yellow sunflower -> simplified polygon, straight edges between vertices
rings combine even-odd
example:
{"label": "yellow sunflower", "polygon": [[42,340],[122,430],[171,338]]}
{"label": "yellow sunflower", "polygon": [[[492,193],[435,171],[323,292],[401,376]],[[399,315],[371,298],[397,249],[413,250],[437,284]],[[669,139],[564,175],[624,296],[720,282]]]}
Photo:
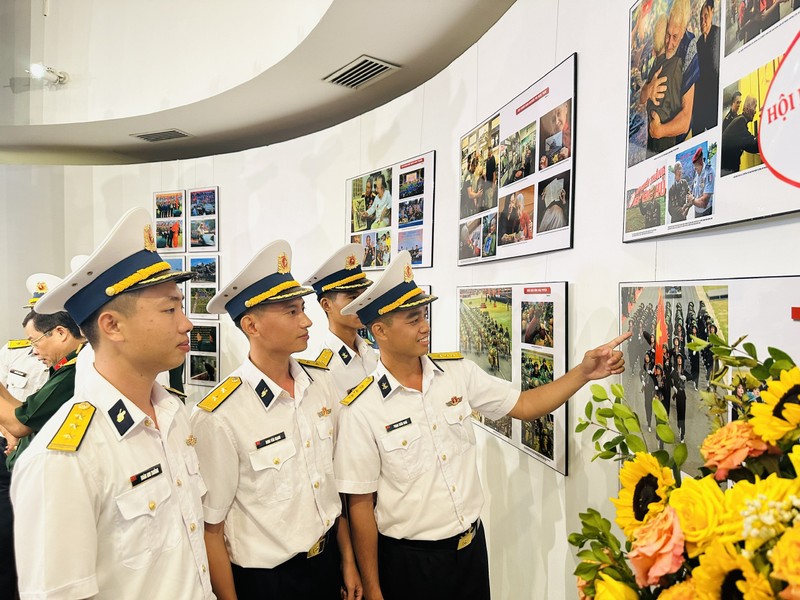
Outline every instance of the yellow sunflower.
{"label": "yellow sunflower", "polygon": [[786,531],[771,551],[770,558],[773,568],[772,577],[786,581],[795,586],[800,586],[800,523],[798,523]]}
{"label": "yellow sunflower", "polygon": [[743,512],[749,499],[756,496],[755,485],[747,480],[740,480],[725,490],[722,514],[720,514],[718,532],[720,541],[731,543],[736,543],[744,540],[744,519]]}
{"label": "yellow sunflower", "polygon": [[713,476],[709,475],[699,480],[688,478],[684,479],[681,486],[675,489],[670,496],[670,505],[676,510],[685,538],[686,550],[690,559],[698,556],[719,534],[718,529],[724,505],[724,496]]}
{"label": "yellow sunflower", "polygon": [[756,434],[767,442],[775,444],[800,426],[800,368],[795,367],[788,371],[781,371],[780,380],[773,380],[768,382],[768,389],[761,393],[762,403],[755,403],[750,406],[751,416],[750,422]]}
{"label": "yellow sunflower", "polygon": [[697,597],[697,593],[694,582],[691,578],[689,578],[666,589],[658,596],[659,600],[695,600]]}
{"label": "yellow sunflower", "polygon": [[[793,517],[792,511],[793,501],[800,496],[800,479],[787,479],[778,477],[777,474],[772,474],[764,480],[757,479],[752,486],[752,491],[746,496],[741,497],[744,501],[741,511],[743,527],[742,535],[745,541],[745,548],[749,551],[755,551],[766,542],[780,536],[791,524]],[[744,482],[739,482],[735,487]]]}
{"label": "yellow sunflower", "polygon": [[736,551],[735,546],[717,541],[708,547],[704,554],[700,556],[700,565],[693,570],[692,575],[699,600],[772,600],[774,596],[768,579],[756,570],[750,561]]}
{"label": "yellow sunflower", "polygon": [[622,487],[618,499],[610,499],[617,507],[616,522],[628,538],[632,539],[637,529],[650,518],[664,509],[668,492],[675,484],[671,470],[660,465],[655,457],[647,453],[636,453],[634,460],[626,462],[620,470],[620,480]]}

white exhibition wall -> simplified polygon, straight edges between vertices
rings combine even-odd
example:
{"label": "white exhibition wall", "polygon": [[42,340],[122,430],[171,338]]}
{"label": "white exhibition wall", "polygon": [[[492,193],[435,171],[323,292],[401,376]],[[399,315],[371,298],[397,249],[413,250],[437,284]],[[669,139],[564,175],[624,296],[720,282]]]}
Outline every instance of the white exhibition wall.
{"label": "white exhibition wall", "polygon": [[[3,267],[6,281],[18,282],[21,272],[39,267],[32,259],[62,260],[62,271],[73,254],[90,252],[124,211],[133,206],[152,206],[152,192],[215,185],[220,186],[220,277],[224,283],[261,247],[278,236],[288,239],[294,248],[293,275],[304,278],[333,250],[345,242],[345,178],[430,150],[436,150],[436,195],[433,268],[416,270],[416,282],[431,285],[439,299],[433,306],[433,351],[445,351],[457,348],[457,286],[483,285],[565,280],[569,282],[568,362],[577,365],[586,350],[618,335],[618,281],[796,274],[796,215],[634,244],[622,244],[622,202],[625,164],[628,0],[588,3],[583,0],[519,0],[482,40],[429,82],[389,104],[326,131],[273,146],[238,153],[177,162],[129,166],[26,169],[31,178],[22,181],[11,168],[0,169],[4,193],[6,256],[20,256]],[[573,52],[578,52],[574,249],[468,267],[457,268],[459,137]],[[482,516],[488,531],[494,598],[515,600],[576,597],[573,575],[575,558],[566,536],[579,527],[578,512],[592,505],[613,516],[609,497],[617,494],[616,466],[590,462],[593,450],[588,438],[569,433],[569,476],[565,478],[482,430],[478,435],[482,450],[480,468],[487,499]],[[222,319],[222,373],[232,370],[246,354],[245,340],[226,317]],[[570,404],[569,421],[572,430],[590,393],[583,389]],[[2,295],[6,317],[19,296],[7,288]],[[319,329],[326,324],[312,296],[309,313]],[[49,173],[44,201],[35,189],[42,169]],[[47,204],[41,227],[30,211],[36,201]],[[4,319],[2,334],[16,336],[15,319]],[[29,262],[21,250],[30,240],[38,247]],[[194,402],[209,388],[192,389]]]}

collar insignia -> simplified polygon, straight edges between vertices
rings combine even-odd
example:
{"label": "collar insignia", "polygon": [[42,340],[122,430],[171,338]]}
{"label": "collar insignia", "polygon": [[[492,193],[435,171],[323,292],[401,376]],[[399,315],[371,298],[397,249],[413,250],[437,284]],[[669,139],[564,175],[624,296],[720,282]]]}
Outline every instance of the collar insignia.
{"label": "collar insignia", "polygon": [[150,252],[156,252],[156,245],[153,234],[152,228],[150,224],[145,224],[143,233],[144,239],[144,249]]}
{"label": "collar insignia", "polygon": [[347,348],[343,345],[339,351],[339,355],[345,365],[348,365],[352,358]]}
{"label": "collar insignia", "polygon": [[108,414],[112,421],[120,436],[123,436],[132,427],[134,423],[133,419],[125,408],[125,404],[121,398],[117,403],[114,404],[108,412]]}
{"label": "collar insignia", "polygon": [[462,397],[458,396],[453,396],[447,403],[446,401],[446,406],[450,407],[458,405],[462,400]]}
{"label": "collar insignia", "polygon": [[391,386],[386,375],[384,375],[378,380],[379,388],[384,399],[391,391]]}
{"label": "collar insignia", "polygon": [[258,395],[261,399],[265,407],[268,407],[274,398],[274,394],[265,381],[261,380],[259,384],[256,386],[255,390]]}
{"label": "collar insignia", "polygon": [[289,272],[290,268],[289,260],[286,253],[281,253],[278,257],[277,266],[277,270],[279,274],[284,274]]}

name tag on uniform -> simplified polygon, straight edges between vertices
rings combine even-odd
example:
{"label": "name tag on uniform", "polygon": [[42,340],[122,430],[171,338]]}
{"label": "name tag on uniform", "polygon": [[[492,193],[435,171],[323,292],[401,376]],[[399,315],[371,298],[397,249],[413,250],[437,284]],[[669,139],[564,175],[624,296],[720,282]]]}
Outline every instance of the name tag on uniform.
{"label": "name tag on uniform", "polygon": [[162,469],[160,463],[142,472],[131,476],[130,479],[133,488],[134,487],[162,473]]}
{"label": "name tag on uniform", "polygon": [[470,545],[474,537],[475,531],[475,527],[469,527],[471,528],[461,536],[458,541],[457,550],[460,550]]}
{"label": "name tag on uniform", "polygon": [[256,449],[260,449],[272,444],[276,443],[282,440],[286,439],[285,431],[280,433],[261,440],[255,442]]}
{"label": "name tag on uniform", "polygon": [[402,420],[389,425],[386,425],[385,428],[387,432],[391,432],[398,429],[411,424],[411,418],[406,418]]}
{"label": "name tag on uniform", "polygon": [[12,374],[25,378],[27,377],[27,373],[17,370],[12,368],[8,371]]}

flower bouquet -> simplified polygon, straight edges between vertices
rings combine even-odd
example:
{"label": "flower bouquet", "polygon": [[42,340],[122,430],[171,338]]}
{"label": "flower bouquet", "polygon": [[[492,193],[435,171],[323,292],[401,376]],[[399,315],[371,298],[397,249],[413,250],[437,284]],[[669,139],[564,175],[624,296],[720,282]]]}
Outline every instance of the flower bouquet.
{"label": "flower bouquet", "polygon": [[[741,338],[731,345],[713,333],[707,342],[696,337],[688,345],[691,350],[709,349],[715,358],[708,389],[701,394],[714,425],[699,449],[706,464],[696,478],[682,477],[681,466],[687,458],[687,446],[675,438],[664,406],[657,398],[653,402],[659,448],[649,449],[642,433],[640,417],[628,406],[621,385],[611,385],[611,397],[601,385],[591,386],[593,396],[576,428],[578,432],[594,427],[595,458],[621,461],[619,497],[611,499],[616,507],[616,522],[626,538],[622,543],[611,530],[611,522],[594,508],[580,514],[582,531],[571,534],[568,541],[579,549],[576,573],[580,598],[615,599],[657,598],[667,600],[698,598],[759,600],[773,598],[800,600],[800,437],[800,370],[785,352],[769,347],[769,357],[760,362],[755,347]],[[737,419],[723,424],[729,403]],[[731,375],[736,375],[741,383],[730,386]],[[739,387],[752,390],[750,397],[743,396]]]}

